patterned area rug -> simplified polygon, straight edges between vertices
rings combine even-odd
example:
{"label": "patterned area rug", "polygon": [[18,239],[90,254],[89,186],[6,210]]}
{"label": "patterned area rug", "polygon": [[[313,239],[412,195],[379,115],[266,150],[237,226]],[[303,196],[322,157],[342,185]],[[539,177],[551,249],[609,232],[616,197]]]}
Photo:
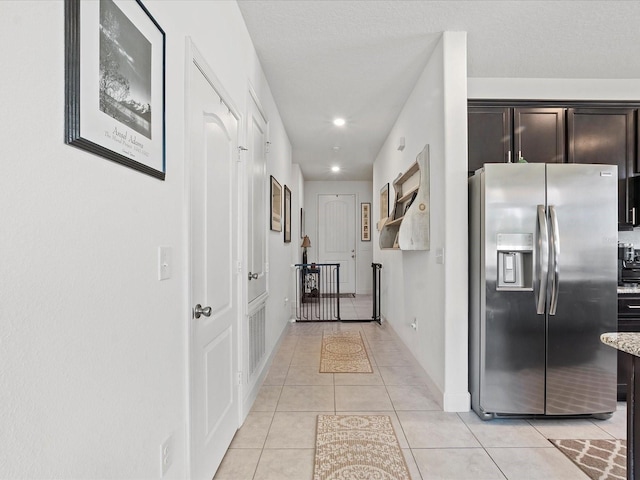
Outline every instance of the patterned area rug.
{"label": "patterned area rug", "polygon": [[374,373],[366,351],[360,332],[356,331],[345,331],[347,332],[329,333],[325,332],[323,336],[322,344],[320,368],[320,373]]}
{"label": "patterned area rug", "polygon": [[370,480],[411,480],[407,466],[391,423],[390,417],[385,415],[318,415],[317,424],[315,462],[313,480],[353,480],[357,479]]}
{"label": "patterned area rug", "polygon": [[549,441],[571,460],[593,480],[622,480],[626,479],[626,440],[551,440]]}

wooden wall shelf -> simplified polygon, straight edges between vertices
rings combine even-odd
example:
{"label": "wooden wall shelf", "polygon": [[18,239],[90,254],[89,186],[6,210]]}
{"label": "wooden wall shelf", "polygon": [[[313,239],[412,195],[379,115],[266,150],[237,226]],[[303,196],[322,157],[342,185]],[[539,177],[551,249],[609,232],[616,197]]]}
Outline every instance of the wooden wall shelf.
{"label": "wooden wall shelf", "polygon": [[416,160],[405,172],[400,174],[393,183],[395,194],[395,201],[389,217],[382,223],[379,240],[380,249],[413,250],[429,250],[430,244],[429,215],[430,211],[429,198],[429,144],[417,155]]}

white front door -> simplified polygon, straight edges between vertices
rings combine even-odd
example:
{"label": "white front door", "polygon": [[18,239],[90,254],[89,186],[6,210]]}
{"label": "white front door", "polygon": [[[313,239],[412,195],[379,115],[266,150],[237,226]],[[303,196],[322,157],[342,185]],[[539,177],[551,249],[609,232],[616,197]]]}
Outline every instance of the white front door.
{"label": "white front door", "polygon": [[189,122],[190,236],[190,300],[193,311],[190,327],[190,452],[191,478],[210,480],[215,473],[239,425],[238,400],[237,332],[238,310],[237,270],[235,266],[238,256],[238,200],[236,195],[238,146],[238,117],[230,106],[217,80],[193,49],[194,59],[190,67],[188,90]]}
{"label": "white front door", "polygon": [[320,263],[340,263],[340,293],[355,293],[356,289],[355,274],[356,270],[355,201],[355,194],[319,195],[318,208],[318,216],[319,224],[318,259]]}
{"label": "white front door", "polygon": [[248,179],[247,183],[248,227],[248,304],[266,292],[266,226],[267,216],[270,210],[267,206],[266,187],[266,167],[267,123],[255,97],[251,95],[247,118],[247,142],[248,146],[247,159],[247,169]]}

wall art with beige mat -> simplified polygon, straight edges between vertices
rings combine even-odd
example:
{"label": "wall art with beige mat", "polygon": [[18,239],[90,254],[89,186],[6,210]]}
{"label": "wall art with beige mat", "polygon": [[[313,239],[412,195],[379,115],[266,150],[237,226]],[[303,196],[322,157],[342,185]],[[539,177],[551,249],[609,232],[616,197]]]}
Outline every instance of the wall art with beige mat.
{"label": "wall art with beige mat", "polygon": [[320,373],[374,373],[366,351],[361,335],[359,331],[345,331],[343,332],[324,332],[322,342],[320,369]]}
{"label": "wall art with beige mat", "polygon": [[626,440],[552,440],[548,440],[593,480],[622,480],[626,479]]}
{"label": "wall art with beige mat", "polygon": [[385,415],[318,415],[317,420],[315,463],[313,480],[342,480],[365,479],[390,480],[411,480],[407,465],[401,450],[389,416]]}

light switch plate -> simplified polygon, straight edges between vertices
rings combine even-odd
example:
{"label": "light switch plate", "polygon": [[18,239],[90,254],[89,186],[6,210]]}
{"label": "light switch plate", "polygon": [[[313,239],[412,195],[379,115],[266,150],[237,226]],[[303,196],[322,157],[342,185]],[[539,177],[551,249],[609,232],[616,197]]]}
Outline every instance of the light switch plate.
{"label": "light switch plate", "polygon": [[444,264],[445,260],[444,256],[445,256],[444,252],[444,248],[436,248],[436,253],[435,257],[436,261],[436,264]]}
{"label": "light switch plate", "polygon": [[158,249],[158,280],[165,280],[171,278],[172,248],[167,246],[160,246]]}

